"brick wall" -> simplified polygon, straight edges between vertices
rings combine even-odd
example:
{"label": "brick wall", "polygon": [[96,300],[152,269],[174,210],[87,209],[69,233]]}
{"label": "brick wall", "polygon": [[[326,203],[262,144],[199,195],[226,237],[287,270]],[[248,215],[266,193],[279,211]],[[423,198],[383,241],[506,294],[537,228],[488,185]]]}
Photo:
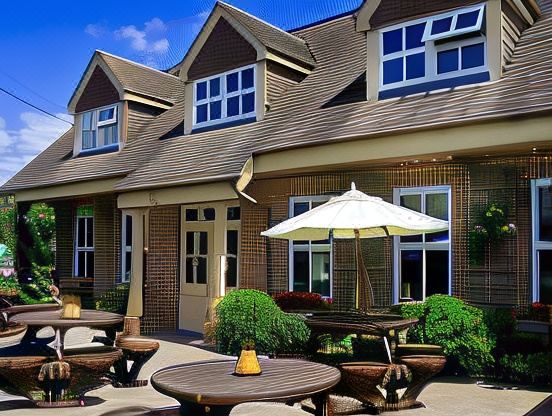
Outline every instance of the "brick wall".
{"label": "brick wall", "polygon": [[73,259],[74,213],[73,206],[71,201],[59,201],[52,204],[55,211],[56,219],[56,271],[58,278],[73,278]]}
{"label": "brick wall", "polygon": [[110,194],[106,196],[99,196],[94,199],[94,247],[95,254],[94,283],[94,296],[95,298],[114,286],[117,280],[118,264],[118,260],[120,249],[120,227],[116,227],[117,221],[115,220],[116,208],[116,198]]}

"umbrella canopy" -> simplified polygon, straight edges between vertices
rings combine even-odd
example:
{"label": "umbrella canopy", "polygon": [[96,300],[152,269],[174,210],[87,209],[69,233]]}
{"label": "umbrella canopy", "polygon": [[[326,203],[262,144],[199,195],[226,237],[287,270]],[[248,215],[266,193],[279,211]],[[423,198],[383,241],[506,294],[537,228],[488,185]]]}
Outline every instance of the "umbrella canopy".
{"label": "umbrella canopy", "polygon": [[321,240],[328,239],[331,231],[334,238],[343,239],[355,238],[355,230],[358,230],[359,238],[370,238],[390,236],[403,236],[448,230],[448,222],[425,215],[409,209],[386,202],[378,197],[371,197],[357,190],[353,182],[351,190],[340,196],[332,198],[328,202],[298,216],[289,219],[260,234],[261,235],[274,238],[293,240]]}
{"label": "umbrella canopy", "polygon": [[[357,306],[366,309],[374,305],[372,288],[362,260],[359,239],[392,236],[403,236],[437,232],[448,230],[449,225],[447,221],[434,218],[409,209],[386,202],[378,197],[371,197],[357,190],[353,182],[350,190],[340,196],[332,198],[328,202],[302,214],[285,221],[260,234],[268,237],[292,240],[323,240],[331,237],[339,239],[356,238],[357,279]],[[367,293],[370,299],[364,298]]]}

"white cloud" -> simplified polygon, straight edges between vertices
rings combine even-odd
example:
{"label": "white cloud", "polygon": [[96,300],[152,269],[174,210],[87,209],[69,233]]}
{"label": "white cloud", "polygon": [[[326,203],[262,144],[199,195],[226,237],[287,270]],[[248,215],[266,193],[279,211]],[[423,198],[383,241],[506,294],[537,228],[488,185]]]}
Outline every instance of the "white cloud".
{"label": "white cloud", "polygon": [[116,38],[130,40],[130,44],[131,48],[138,52],[161,54],[163,54],[167,52],[169,48],[169,41],[166,37],[159,38],[159,34],[166,31],[166,24],[160,19],[156,17],[144,23],[144,29],[140,30],[134,25],[123,26],[114,32]]}
{"label": "white cloud", "polygon": [[[4,119],[0,117],[0,184],[4,183],[59,137],[70,127],[69,124],[63,122],[42,114],[34,112],[25,112],[20,115],[20,118],[23,123],[23,127],[17,130],[9,130]],[[59,117],[72,122],[72,117],[65,114],[55,114]]]}
{"label": "white cloud", "polygon": [[85,27],[84,32],[89,35],[96,38],[102,37],[107,31],[106,27],[102,24],[97,23],[99,24],[89,24]]}

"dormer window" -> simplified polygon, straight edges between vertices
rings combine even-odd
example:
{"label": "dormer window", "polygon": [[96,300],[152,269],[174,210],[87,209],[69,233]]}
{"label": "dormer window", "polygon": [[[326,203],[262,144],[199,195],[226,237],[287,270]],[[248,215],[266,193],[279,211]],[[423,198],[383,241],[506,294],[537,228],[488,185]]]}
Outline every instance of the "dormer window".
{"label": "dormer window", "polygon": [[82,119],[81,123],[82,151],[87,151],[97,149],[106,149],[118,147],[119,139],[118,106],[115,105],[85,112],[81,114]]}
{"label": "dormer window", "polygon": [[200,128],[218,124],[237,121],[256,117],[255,92],[256,94],[255,81],[255,66],[251,65],[211,77],[198,80],[194,84],[194,128]]}
{"label": "dormer window", "polygon": [[486,54],[486,38],[482,31],[485,12],[485,5],[478,5],[430,17],[407,22],[381,30],[380,41],[381,58],[380,65],[380,98],[386,98],[485,81],[489,79]]}

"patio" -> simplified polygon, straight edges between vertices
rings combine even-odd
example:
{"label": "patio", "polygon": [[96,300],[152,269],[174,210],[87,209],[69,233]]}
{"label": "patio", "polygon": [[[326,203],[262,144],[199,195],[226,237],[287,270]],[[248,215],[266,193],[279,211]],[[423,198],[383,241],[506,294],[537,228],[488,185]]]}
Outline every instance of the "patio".
{"label": "patio", "polygon": [[[435,379],[422,393],[419,398],[428,408],[394,412],[396,416],[471,415],[516,416],[524,414],[550,395],[550,392],[520,389],[516,390],[494,390],[477,387],[473,379],[443,377]],[[100,415],[104,414],[129,415],[147,414],[148,409],[169,409],[177,405],[177,401],[158,393],[150,386],[121,390],[108,386],[87,393],[90,405],[78,410],[80,415]],[[141,370],[140,378],[147,378],[157,369],[171,365],[217,358],[222,356],[187,344],[193,339],[169,333],[159,334],[160,350]],[[7,416],[16,415],[73,415],[76,409],[37,409],[30,407],[29,401],[0,392],[0,411]],[[231,414],[246,416],[265,415],[292,416],[309,414],[298,409],[263,403],[237,406]],[[68,346],[89,342],[92,337],[97,334],[102,335],[101,331],[94,331],[83,328],[77,328],[68,332],[66,339]],[[160,415],[178,414],[175,410],[153,413]],[[46,329],[38,335],[47,336]]]}

